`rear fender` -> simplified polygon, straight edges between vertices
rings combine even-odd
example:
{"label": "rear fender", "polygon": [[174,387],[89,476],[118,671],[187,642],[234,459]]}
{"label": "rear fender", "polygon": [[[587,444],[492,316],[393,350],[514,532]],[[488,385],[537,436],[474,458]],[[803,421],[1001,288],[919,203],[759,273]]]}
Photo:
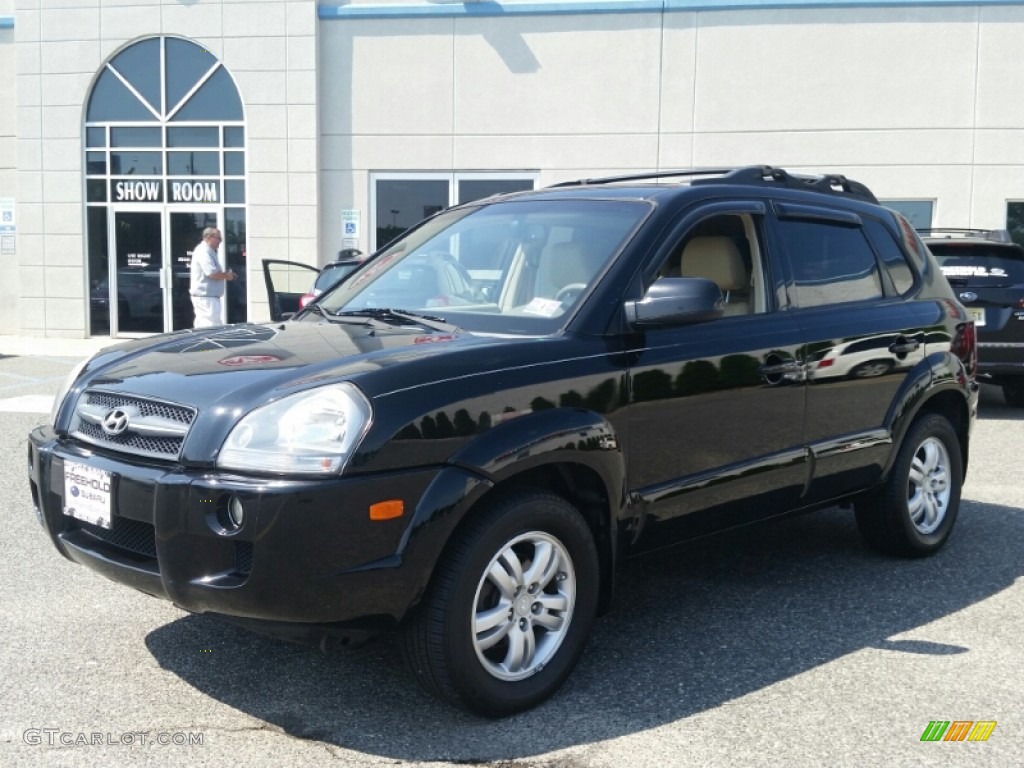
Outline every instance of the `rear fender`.
{"label": "rear fender", "polygon": [[947,415],[960,438],[965,470],[967,463],[967,443],[971,421],[971,405],[969,392],[978,387],[968,376],[961,360],[947,350],[929,354],[909,373],[889,410],[886,423],[893,440],[893,447],[882,473],[883,478],[887,477],[895,460],[900,445],[910,426],[922,411],[940,412]]}

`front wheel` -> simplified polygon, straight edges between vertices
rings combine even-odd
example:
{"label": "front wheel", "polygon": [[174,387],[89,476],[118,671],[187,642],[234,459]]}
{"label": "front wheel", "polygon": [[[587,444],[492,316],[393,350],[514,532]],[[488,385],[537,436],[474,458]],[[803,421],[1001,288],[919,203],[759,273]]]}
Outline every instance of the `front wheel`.
{"label": "front wheel", "polygon": [[584,648],[596,612],[599,576],[598,558],[592,533],[578,511],[562,498],[543,491],[522,491],[500,500],[478,512],[443,555],[426,600],[411,619],[403,637],[403,650],[407,663],[422,686],[435,695],[475,713],[497,718],[530,708],[551,696],[570,674]]}
{"label": "front wheel", "polygon": [[959,440],[948,420],[937,414],[926,414],[915,421],[907,432],[886,482],[878,492],[856,504],[855,509],[858,527],[866,542],[877,550],[890,554],[911,557],[926,556],[938,551],[949,537],[958,512],[963,478],[963,466]]}

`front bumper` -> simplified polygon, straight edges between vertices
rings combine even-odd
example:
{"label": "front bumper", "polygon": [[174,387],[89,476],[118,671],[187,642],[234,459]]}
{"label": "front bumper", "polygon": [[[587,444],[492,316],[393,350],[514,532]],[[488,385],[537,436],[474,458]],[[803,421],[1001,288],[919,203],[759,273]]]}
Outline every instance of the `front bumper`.
{"label": "front bumper", "polygon": [[[410,534],[429,520],[417,516],[432,486],[459,487],[449,475],[463,470],[437,467],[376,475],[309,480],[274,480],[128,461],[58,438],[49,426],[31,432],[28,458],[31,490],[37,513],[59,552],[115,581],[172,602],[189,612],[208,612],[268,624],[331,624],[377,631],[395,626],[423,592],[446,535],[416,536],[420,552],[410,553]],[[112,530],[91,525],[64,514],[64,467],[69,460],[112,472],[111,494]],[[243,525],[236,532],[225,532],[217,517],[233,494],[240,500],[246,513]],[[372,503],[401,498],[407,513],[398,518],[372,522],[367,511]]]}

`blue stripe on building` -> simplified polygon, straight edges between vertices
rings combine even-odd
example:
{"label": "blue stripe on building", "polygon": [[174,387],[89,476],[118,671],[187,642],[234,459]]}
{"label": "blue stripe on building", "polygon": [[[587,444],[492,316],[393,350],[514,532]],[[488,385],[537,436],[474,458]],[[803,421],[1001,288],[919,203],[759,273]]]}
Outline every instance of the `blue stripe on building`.
{"label": "blue stripe on building", "polygon": [[323,20],[346,19],[488,17],[621,14],[632,13],[659,13],[807,8],[854,8],[1024,6],[1023,0],[586,0],[582,2],[517,2],[503,3],[482,0],[472,2],[427,4],[414,3],[399,5],[347,5],[323,4],[318,7],[318,17]]}

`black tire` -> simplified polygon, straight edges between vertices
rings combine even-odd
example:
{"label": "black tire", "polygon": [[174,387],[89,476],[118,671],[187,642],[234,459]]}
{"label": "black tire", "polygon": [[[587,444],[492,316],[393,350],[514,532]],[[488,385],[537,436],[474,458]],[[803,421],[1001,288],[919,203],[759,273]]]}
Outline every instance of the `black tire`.
{"label": "black tire", "polygon": [[1006,383],[1002,385],[1002,389],[1005,401],[1008,406],[1018,408],[1024,408],[1024,380],[1018,380],[1011,383]]}
{"label": "black tire", "polygon": [[[414,613],[402,636],[403,655],[415,677],[428,692],[476,714],[497,718],[528,709],[550,697],[571,673],[585,646],[597,610],[599,575],[598,555],[592,534],[579,512],[562,497],[544,491],[524,490],[500,498],[478,512],[445,551],[423,604]],[[513,600],[505,596],[486,575],[502,553],[512,551],[510,556],[527,576],[541,545],[554,554],[544,560],[548,567],[538,580],[547,585],[529,594],[525,579],[510,578],[505,585]],[[527,637],[534,639],[533,654],[524,651],[527,669],[500,670],[499,658],[513,659],[518,649],[530,647]],[[474,631],[489,608],[497,619],[487,631]],[[560,612],[546,607],[563,602],[568,609]],[[489,648],[479,648],[499,635],[502,639]],[[558,622],[561,614],[561,625],[550,630],[541,625]],[[515,572],[502,569],[505,576]],[[542,611],[540,599],[547,600]]]}
{"label": "black tire", "polygon": [[874,548],[887,554],[909,557],[921,557],[933,554],[941,548],[951,533],[959,508],[963,477],[963,465],[959,440],[948,420],[937,414],[925,414],[918,418],[910,427],[899,449],[895,462],[885,483],[878,492],[856,503],[855,510],[858,527],[865,541]]}

